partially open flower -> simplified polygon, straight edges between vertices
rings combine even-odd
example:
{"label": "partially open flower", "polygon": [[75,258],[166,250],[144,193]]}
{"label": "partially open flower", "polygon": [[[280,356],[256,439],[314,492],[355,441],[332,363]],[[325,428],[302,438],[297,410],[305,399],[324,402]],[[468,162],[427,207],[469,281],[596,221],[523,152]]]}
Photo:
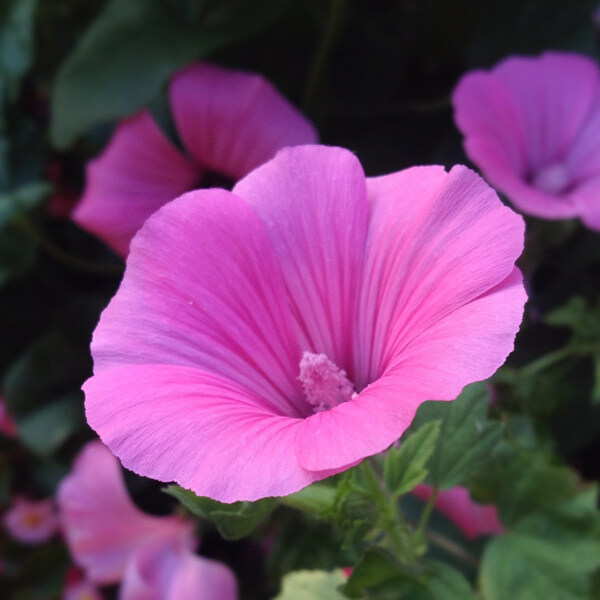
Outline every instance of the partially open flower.
{"label": "partially open flower", "polygon": [[508,58],[489,71],[478,70],[468,73],[461,79],[453,93],[456,124],[465,136],[464,145],[467,153],[491,184],[506,194],[512,203],[526,213],[549,219],[569,218],[579,216],[588,227],[600,230],[600,71],[594,61],[586,57],[570,53],[548,52],[537,58],[515,57]]}
{"label": "partially open flower", "polygon": [[82,451],[76,460],[72,473],[61,482],[57,498],[65,537],[74,560],[85,570],[87,576],[92,582],[104,584],[117,582],[122,578],[127,563],[137,551],[149,545],[171,544],[175,542],[187,548],[192,548],[197,543],[193,536],[193,525],[176,516],[159,517],[146,514],[135,506],[128,495],[117,459],[99,442],[90,442]]}
{"label": "partially open flower", "polygon": [[[439,494],[435,503],[435,508],[459,527],[466,537],[473,539],[482,535],[491,535],[503,533],[504,529],[499,519],[497,510],[494,505],[484,505],[476,503],[471,499],[468,489],[460,485],[446,490],[442,490]],[[432,488],[425,484],[420,484],[413,491],[414,495],[423,500],[428,500],[433,492]]]}
{"label": "partially open flower", "polygon": [[143,548],[129,563],[119,594],[119,600],[237,600],[237,584],[234,575],[230,569],[222,563],[197,556],[179,547],[160,546]]}
{"label": "partially open flower", "polygon": [[43,544],[52,538],[58,530],[59,523],[54,504],[52,500],[32,501],[22,497],[17,497],[12,506],[4,515],[4,526],[13,538],[21,543],[33,545]]}
{"label": "partially open flower", "polygon": [[210,190],[191,192],[168,204],[148,220],[134,240],[121,287],[102,316],[92,342],[96,373],[85,385],[87,420],[127,468],[162,481],[174,480],[199,494],[227,502],[285,495],[349,467],[384,449],[402,435],[424,400],[453,400],[466,384],[489,377],[511,352],[526,300],[521,275],[514,263],[523,248],[523,220],[501,202],[480,177],[465,168],[419,167],[367,180],[357,159],[345,149],[320,146],[288,148],[241,180],[232,191]]}
{"label": "partially open flower", "polygon": [[176,74],[169,85],[170,105],[174,122],[185,151],[181,151],[165,136],[147,109],[121,123],[105,151],[88,165],[84,195],[73,213],[73,219],[84,228],[97,235],[123,256],[127,255],[130,241],[147,218],[163,205],[186,191],[211,184],[216,179],[234,182],[271,158],[283,147],[316,142],[317,137],[314,128],[271,84],[259,75],[222,68],[205,63],[196,63]]}

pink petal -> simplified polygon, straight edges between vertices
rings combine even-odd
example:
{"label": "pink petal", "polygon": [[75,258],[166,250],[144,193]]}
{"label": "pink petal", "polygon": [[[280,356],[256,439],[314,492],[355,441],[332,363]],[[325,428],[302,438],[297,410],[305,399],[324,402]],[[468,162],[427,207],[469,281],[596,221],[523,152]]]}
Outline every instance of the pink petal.
{"label": "pink petal", "polygon": [[[595,132],[599,130],[598,117],[592,117],[598,112],[599,72],[593,60],[575,54],[548,52],[537,58],[512,57],[502,62],[489,72],[475,71],[463,76],[453,94],[456,124],[465,136],[464,146],[471,160],[481,168],[486,178],[517,206],[528,213],[545,218],[567,218],[577,215],[577,209],[567,189],[579,182],[587,171],[600,172],[600,150]],[[564,169],[564,176],[550,184],[538,183],[548,169]]]}
{"label": "pink petal", "polygon": [[75,583],[68,585],[64,591],[63,596],[63,600],[102,600],[103,596],[91,582],[85,579],[83,579]]}
{"label": "pink petal", "polygon": [[[500,203],[497,197],[481,178],[465,167],[457,166],[447,175],[441,167],[417,167],[387,176],[367,180],[372,209],[356,343],[357,363],[364,369],[355,381],[359,390],[366,382],[373,381],[398,361],[404,349],[416,338],[441,319],[485,293],[509,275],[523,247],[524,225],[522,218]],[[500,320],[505,317],[514,335],[520,323],[511,307],[507,307],[506,314],[501,313]],[[486,365],[477,379],[482,379],[490,375]],[[473,380],[466,377],[459,389]],[[496,365],[501,366],[505,353]]]}
{"label": "pink petal", "polygon": [[[439,492],[435,506],[441,513],[456,524],[468,538],[473,539],[482,535],[489,535],[502,534],[504,529],[499,519],[496,507],[492,505],[483,505],[475,503],[471,498],[468,489],[460,486]],[[412,491],[415,496],[426,501],[430,498],[433,492],[432,488],[425,484],[420,484]]]}
{"label": "pink petal", "polygon": [[65,536],[73,558],[83,568],[91,581],[102,584],[118,582],[122,577],[127,563],[135,553],[148,544],[177,542],[189,547],[195,543],[192,535],[193,525],[177,517],[158,517],[145,514],[134,505],[126,490],[118,461],[101,442],[90,442],[84,448],[76,460],[73,470],[61,483],[57,497]]}
{"label": "pink petal", "polygon": [[600,174],[590,178],[573,190],[570,195],[576,207],[578,213],[585,225],[594,230],[600,231]]}
{"label": "pink petal", "polygon": [[526,298],[520,272],[516,268],[503,282],[480,297],[457,309],[432,325],[412,341],[395,359],[386,372],[363,390],[357,397],[328,411],[318,413],[304,420],[298,439],[298,454],[300,465],[309,470],[341,469],[383,450],[397,440],[410,425],[420,404],[427,400],[450,400],[456,398],[466,384],[489,377],[504,361],[514,346],[514,337],[521,319]]}
{"label": "pink petal", "polygon": [[240,178],[271,158],[283,147],[316,142],[317,136],[313,127],[270,83],[258,75],[225,69],[205,63],[196,63],[177,74],[171,82],[170,96],[174,119],[183,143],[202,168],[220,173],[235,179]]}
{"label": "pink petal", "polygon": [[303,416],[308,411],[297,377],[301,353],[296,340],[281,273],[263,225],[251,208],[232,193],[221,190],[203,190],[187,194],[166,206],[149,220],[133,242],[126,272],[119,292],[106,309],[95,332],[92,345],[96,373],[120,364],[167,364],[193,367],[217,373],[247,387],[262,404],[281,414]]}
{"label": "pink petal", "polygon": [[151,547],[143,550],[130,562],[119,593],[119,600],[237,600],[237,586],[235,578],[230,569],[221,563],[196,556],[191,553],[168,547]]}
{"label": "pink petal", "polygon": [[201,174],[165,136],[146,110],[119,125],[108,146],[100,156],[88,164],[86,175],[86,186],[84,194],[73,214],[73,218],[79,225],[98,236],[123,256],[127,255],[131,239],[148,217],[164,204],[191,188]]}
{"label": "pink petal", "polygon": [[274,160],[257,169],[235,186],[234,192],[251,204],[265,224],[283,272],[302,350],[324,354],[353,377],[352,351],[356,300],[362,267],[367,227],[368,209],[364,173],[356,157],[347,150],[321,146],[305,146],[281,151]]}
{"label": "pink petal", "polygon": [[507,59],[495,67],[493,74],[508,91],[516,105],[523,127],[527,148],[530,169],[534,171],[540,167],[563,159],[589,114],[593,104],[596,102],[599,82],[598,68],[592,60],[584,56],[570,53],[547,52],[539,57],[515,57]]}
{"label": "pink petal", "polygon": [[48,541],[57,533],[59,524],[53,500],[32,501],[22,497],[17,497],[3,518],[4,527],[8,531],[12,538],[24,544],[33,545],[39,545]]}
{"label": "pink petal", "polygon": [[127,468],[161,481],[174,481],[198,494],[226,502],[287,495],[331,474],[331,472],[309,472],[300,467],[295,455],[296,436],[303,420],[279,416],[260,407],[261,402],[245,389],[228,380],[192,368],[161,365],[130,365],[100,372],[85,383],[86,413],[89,424],[100,433],[103,440],[120,458]]}

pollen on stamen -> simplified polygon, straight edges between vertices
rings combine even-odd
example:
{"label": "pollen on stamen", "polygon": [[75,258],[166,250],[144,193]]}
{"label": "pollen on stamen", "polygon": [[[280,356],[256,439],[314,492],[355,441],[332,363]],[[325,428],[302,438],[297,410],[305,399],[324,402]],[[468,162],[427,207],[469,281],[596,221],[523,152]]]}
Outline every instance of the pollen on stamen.
{"label": "pollen on stamen", "polygon": [[319,412],[331,409],[341,403],[350,400],[354,394],[354,387],[352,383],[347,377],[345,371],[339,367],[324,354],[317,354],[309,352],[304,352],[299,364],[300,373],[298,378],[301,382],[308,402],[314,407],[314,412]]}

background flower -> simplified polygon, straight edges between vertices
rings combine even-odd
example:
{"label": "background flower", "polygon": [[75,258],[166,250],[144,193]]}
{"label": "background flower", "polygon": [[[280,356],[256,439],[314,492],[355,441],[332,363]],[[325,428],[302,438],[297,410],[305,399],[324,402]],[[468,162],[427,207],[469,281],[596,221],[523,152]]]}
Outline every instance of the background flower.
{"label": "background flower", "polygon": [[[96,374],[85,384],[87,420],[129,469],[162,481],[174,480],[197,493],[227,502],[288,494],[385,449],[407,429],[419,404],[428,399],[453,400],[467,383],[489,377],[511,351],[526,297],[514,262],[522,250],[523,223],[477,175],[464,168],[422,167],[366,181],[358,160],[347,150],[317,146],[286,149],[238,183],[232,193],[221,190],[194,191],[169,204],[148,221],[134,241],[121,288],[103,314],[92,343]],[[309,375],[324,384],[306,396],[307,373],[301,372],[301,361],[313,362]]]}
{"label": "background flower", "polygon": [[34,545],[45,543],[57,533],[59,524],[53,500],[32,501],[22,497],[17,497],[10,508],[5,514],[3,520],[6,529],[14,539],[22,543]]}
{"label": "background flower", "polygon": [[[484,505],[474,502],[471,498],[467,488],[460,486],[456,486],[449,489],[440,491],[434,507],[457,525],[468,538],[473,539],[479,536],[504,533],[504,529],[499,519],[496,507],[492,505]],[[423,500],[428,500],[434,492],[430,485],[420,484],[411,493]]]}
{"label": "background flower", "polygon": [[474,70],[461,78],[452,95],[456,124],[465,136],[464,147],[471,160],[480,168],[487,179],[523,211],[539,217],[555,219],[579,216],[587,226],[600,231],[600,72],[595,62],[584,56],[571,53],[548,52],[538,57],[510,57],[488,71]]}
{"label": "background flower", "polygon": [[184,547],[192,548],[196,542],[193,536],[193,524],[175,516],[158,517],[145,514],[133,504],[126,490],[118,461],[102,443],[95,441],[87,444],[78,457],[70,474],[61,483],[57,498],[65,537],[75,562],[83,568],[90,581],[103,584],[117,582],[122,578],[128,561],[140,550],[149,545],[168,545],[176,541]]}
{"label": "background flower", "polygon": [[131,238],[147,218],[161,206],[186,191],[216,182],[235,181],[272,157],[282,147],[315,142],[316,132],[308,121],[261,75],[226,69],[205,63],[196,63],[174,75],[169,86],[169,97],[172,116],[185,152],[181,150],[164,134],[147,109],[121,123],[105,151],[87,166],[85,191],[72,216],[77,223],[103,239],[120,254],[126,256]]}

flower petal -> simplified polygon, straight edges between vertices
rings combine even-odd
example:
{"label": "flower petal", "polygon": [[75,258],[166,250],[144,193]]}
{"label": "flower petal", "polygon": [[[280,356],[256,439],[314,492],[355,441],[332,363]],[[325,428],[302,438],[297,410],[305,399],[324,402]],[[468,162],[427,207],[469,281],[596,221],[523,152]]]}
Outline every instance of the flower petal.
{"label": "flower petal", "polygon": [[570,53],[547,52],[539,57],[514,57],[503,61],[492,71],[494,75],[508,91],[516,105],[525,136],[529,166],[532,171],[563,159],[588,116],[597,98],[599,79],[598,68],[592,60],[581,55]]}
{"label": "flower petal", "polygon": [[86,189],[73,214],[73,218],[80,226],[97,235],[123,256],[127,255],[130,241],[148,217],[164,204],[191,188],[201,175],[199,169],[191,164],[168,140],[148,112],[143,111],[119,125],[108,146],[100,156],[88,164],[86,175]]}
{"label": "flower petal", "polygon": [[64,533],[73,558],[83,568],[91,581],[102,584],[118,582],[123,575],[127,563],[135,553],[148,544],[177,542],[189,548],[195,544],[192,533],[193,525],[177,517],[159,517],[145,514],[134,505],[126,490],[118,461],[101,442],[89,442],[77,458],[73,471],[61,483],[57,497]]}
{"label": "flower petal", "polygon": [[169,364],[195,367],[217,373],[249,388],[262,403],[280,414],[302,416],[308,411],[297,376],[301,353],[296,340],[281,273],[263,225],[249,206],[233,194],[222,190],[202,190],[187,194],[167,205],[149,220],[135,239],[120,290],[104,312],[94,335],[92,346],[96,372],[121,364]]}
{"label": "flower petal", "polygon": [[[436,509],[457,525],[468,538],[473,539],[482,535],[491,535],[504,533],[504,529],[499,519],[497,510],[495,505],[484,505],[474,502],[471,498],[467,488],[460,486],[440,491],[435,505]],[[433,489],[425,484],[420,484],[411,492],[417,497],[426,501],[432,496]]]}
{"label": "flower petal", "polygon": [[234,191],[252,205],[266,227],[282,270],[303,351],[323,353],[353,378],[352,344],[358,285],[362,268],[367,225],[368,208],[364,173],[356,157],[347,150],[321,146],[304,146],[282,150],[274,160],[255,170],[235,186]]}
{"label": "flower petal", "polygon": [[300,464],[310,470],[339,469],[384,450],[402,435],[411,423],[420,404],[427,400],[450,400],[455,398],[466,384],[489,377],[502,363],[513,347],[515,335],[522,317],[523,307],[526,298],[520,273],[516,268],[504,281],[480,297],[455,310],[428,328],[396,357],[385,373],[364,389],[357,397],[330,410],[318,413],[305,420],[298,438],[297,450]]}
{"label": "flower petal", "polygon": [[193,368],[159,365],[131,365],[100,372],[85,383],[87,420],[114,453],[119,456],[126,467],[140,474],[163,481],[174,481],[198,494],[226,502],[287,495],[331,474],[307,472],[299,466],[294,452],[296,435],[302,420],[279,416],[260,407],[260,400],[252,397],[248,391],[228,380]]}
{"label": "flower petal", "polygon": [[577,209],[578,214],[587,227],[600,232],[600,175],[597,175],[587,180],[573,190],[570,195]]}
{"label": "flower petal", "polygon": [[129,564],[127,571],[119,592],[119,600],[237,600],[237,585],[234,575],[228,567],[216,561],[205,559],[187,552],[169,547],[152,547],[141,550]]}
{"label": "flower petal", "polygon": [[271,84],[259,75],[224,69],[205,63],[197,63],[178,73],[173,79],[170,86],[170,97],[174,119],[183,143],[202,168],[220,173],[235,179],[239,179],[274,156],[277,151],[283,147],[316,142],[317,136],[313,127]]}
{"label": "flower petal", "polygon": [[[523,247],[524,225],[522,218],[501,203],[491,189],[478,175],[459,165],[446,174],[441,167],[417,167],[387,176],[367,180],[372,210],[356,343],[357,364],[363,369],[356,381],[357,389],[374,380],[387,370],[410,342],[442,318],[486,292],[509,276]],[[516,333],[520,321],[510,323]],[[512,316],[512,307],[506,307],[507,315]]]}

